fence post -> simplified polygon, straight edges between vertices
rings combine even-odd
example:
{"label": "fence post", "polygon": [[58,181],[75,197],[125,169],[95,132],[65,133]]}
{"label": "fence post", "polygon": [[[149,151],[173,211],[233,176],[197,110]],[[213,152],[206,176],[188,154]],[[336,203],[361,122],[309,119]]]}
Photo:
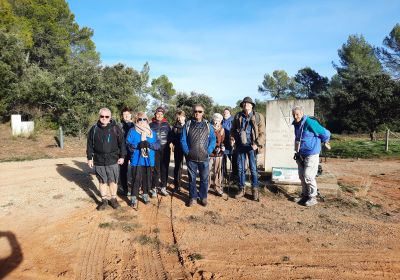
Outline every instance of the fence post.
{"label": "fence post", "polygon": [[388,129],[386,130],[385,145],[385,151],[388,152],[389,150],[389,136],[390,130]]}
{"label": "fence post", "polygon": [[59,144],[61,149],[65,148],[64,147],[64,138],[62,126],[60,126],[59,129]]}

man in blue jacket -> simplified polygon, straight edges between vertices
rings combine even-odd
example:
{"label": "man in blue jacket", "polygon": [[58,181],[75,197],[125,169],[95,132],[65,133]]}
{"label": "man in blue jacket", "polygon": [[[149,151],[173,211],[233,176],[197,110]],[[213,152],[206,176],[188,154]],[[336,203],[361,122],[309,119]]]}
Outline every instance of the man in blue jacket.
{"label": "man in blue jacket", "polygon": [[[192,206],[195,200],[199,198],[200,205],[206,206],[207,204],[208,183],[209,173],[209,156],[214,150],[216,143],[215,133],[213,128],[207,121],[203,119],[204,113],[204,106],[199,104],[193,106],[194,119],[187,121],[183,129],[181,140],[182,149],[186,159],[188,171],[189,183],[189,199],[187,203],[188,207]],[[197,192],[196,183],[197,170],[199,170],[200,182],[199,193]]]}
{"label": "man in blue jacket", "polygon": [[295,135],[295,157],[298,167],[299,177],[301,181],[302,189],[301,197],[294,200],[298,203],[307,206],[312,206],[317,204],[317,188],[316,177],[318,169],[319,159],[319,154],[321,150],[321,141],[324,143],[328,143],[330,136],[330,132],[326,129],[315,119],[304,114],[304,110],[301,106],[297,106],[292,109],[292,113],[294,120],[293,122]]}

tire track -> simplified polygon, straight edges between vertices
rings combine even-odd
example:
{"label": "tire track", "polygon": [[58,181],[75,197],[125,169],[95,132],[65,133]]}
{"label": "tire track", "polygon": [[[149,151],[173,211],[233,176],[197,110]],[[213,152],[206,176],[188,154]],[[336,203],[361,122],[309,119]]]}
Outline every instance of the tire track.
{"label": "tire track", "polygon": [[160,251],[160,243],[158,231],[160,230],[158,223],[158,217],[160,205],[162,198],[160,198],[155,205],[152,203],[140,209],[143,209],[139,215],[142,226],[141,235],[139,238],[141,238],[142,242],[136,245],[137,249],[137,253],[136,260],[138,265],[139,279],[172,279],[169,275],[164,266]]}
{"label": "tire track", "polygon": [[181,279],[189,279],[191,278],[190,275],[186,269],[185,262],[184,258],[183,258],[181,250],[180,250],[173,221],[173,195],[171,195],[170,206],[170,222],[172,235],[173,239],[173,243],[176,249],[177,256],[181,267],[181,271],[184,277],[184,278]]}
{"label": "tire track", "polygon": [[89,237],[85,240],[87,240],[86,246],[84,247],[82,255],[80,256],[78,264],[77,279],[81,280],[86,279],[103,279],[103,263],[107,245],[110,233],[110,229],[103,229],[99,228],[96,222],[92,222],[92,224]]}

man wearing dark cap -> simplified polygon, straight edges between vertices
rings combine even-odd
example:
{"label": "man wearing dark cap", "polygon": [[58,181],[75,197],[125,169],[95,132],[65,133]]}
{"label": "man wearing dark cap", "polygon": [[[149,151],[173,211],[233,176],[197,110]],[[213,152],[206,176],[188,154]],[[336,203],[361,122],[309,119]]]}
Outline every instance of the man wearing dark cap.
{"label": "man wearing dark cap", "polygon": [[152,197],[156,197],[158,189],[161,195],[167,196],[168,194],[167,189],[168,171],[170,159],[170,149],[169,144],[170,140],[169,138],[171,129],[169,124],[164,116],[165,111],[163,107],[158,107],[155,112],[155,116],[150,124],[150,128],[155,131],[157,136],[157,140],[160,145],[160,149],[155,152],[155,164],[153,176],[153,181],[151,193]]}
{"label": "man wearing dark cap", "polygon": [[258,201],[259,199],[259,189],[256,154],[261,153],[265,143],[265,121],[263,116],[257,112],[254,111],[255,104],[250,97],[245,97],[240,104],[242,111],[237,113],[234,118],[232,123],[231,134],[230,134],[232,143],[236,145],[236,149],[238,156],[239,190],[235,198],[242,198],[245,194],[245,184],[246,162],[246,156],[248,159],[251,175],[252,194],[253,200]]}

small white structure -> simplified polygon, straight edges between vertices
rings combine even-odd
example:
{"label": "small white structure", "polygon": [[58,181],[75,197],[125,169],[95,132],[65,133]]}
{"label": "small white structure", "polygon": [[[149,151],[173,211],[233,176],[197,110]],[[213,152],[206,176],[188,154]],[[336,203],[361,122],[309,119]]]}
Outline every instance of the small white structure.
{"label": "small white structure", "polygon": [[34,131],[34,121],[21,121],[21,115],[11,115],[11,121],[12,135],[15,136],[30,136]]}

